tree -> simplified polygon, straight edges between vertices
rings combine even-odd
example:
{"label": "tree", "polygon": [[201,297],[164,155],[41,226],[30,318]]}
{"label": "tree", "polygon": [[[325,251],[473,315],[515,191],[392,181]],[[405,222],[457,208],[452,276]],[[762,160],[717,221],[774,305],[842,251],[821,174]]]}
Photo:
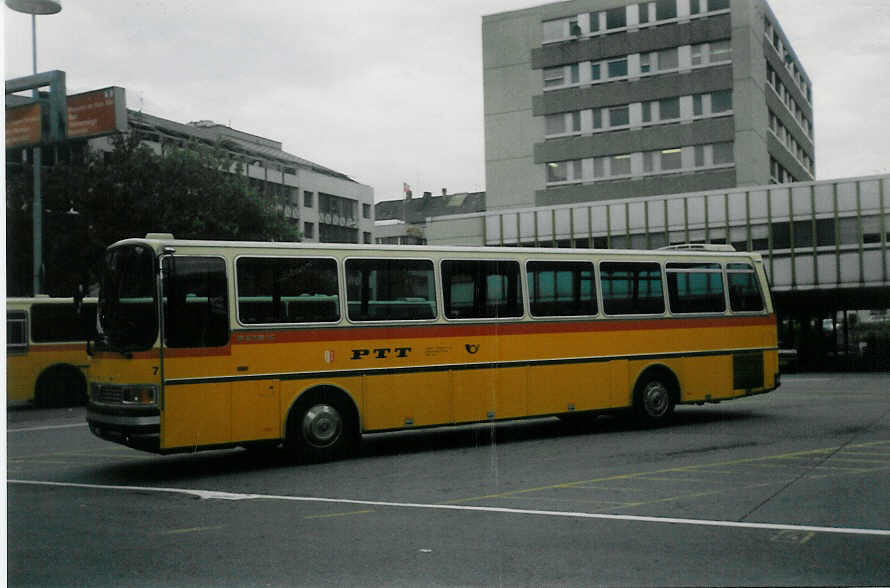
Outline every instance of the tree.
{"label": "tree", "polygon": [[[250,187],[239,164],[220,147],[193,142],[183,147],[167,148],[160,155],[132,134],[115,136],[111,152],[88,154],[87,164],[65,163],[56,165],[45,172],[43,195],[44,207],[44,291],[52,295],[69,296],[77,283],[95,283],[104,248],[123,238],[143,236],[150,232],[173,233],[177,238],[273,241],[298,241],[300,236],[297,228],[280,214],[277,199],[264,197]],[[31,243],[31,182],[26,169],[19,177],[7,176],[7,295],[26,295],[30,293]]]}

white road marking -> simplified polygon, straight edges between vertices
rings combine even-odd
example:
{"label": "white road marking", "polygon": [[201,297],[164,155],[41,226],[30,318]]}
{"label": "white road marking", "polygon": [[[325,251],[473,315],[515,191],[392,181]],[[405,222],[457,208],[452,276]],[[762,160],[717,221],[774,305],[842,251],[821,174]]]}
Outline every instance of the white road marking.
{"label": "white road marking", "polygon": [[83,423],[79,423],[59,425],[51,425],[36,427],[23,428],[11,429],[7,428],[7,433],[27,432],[34,431],[38,431],[56,429],[79,427],[84,427],[89,425],[85,422]]}
{"label": "white road marking", "polygon": [[876,536],[890,537],[890,530],[763,523],[625,515],[594,513],[538,510],[446,504],[430,504],[297,496],[237,493],[195,489],[156,487],[107,485],[9,479],[6,483],[15,484],[52,486],[90,489],[185,494],[203,499],[238,500],[268,500],[344,504],[381,507],[498,513],[505,514],[606,520],[699,526],[787,531]]}

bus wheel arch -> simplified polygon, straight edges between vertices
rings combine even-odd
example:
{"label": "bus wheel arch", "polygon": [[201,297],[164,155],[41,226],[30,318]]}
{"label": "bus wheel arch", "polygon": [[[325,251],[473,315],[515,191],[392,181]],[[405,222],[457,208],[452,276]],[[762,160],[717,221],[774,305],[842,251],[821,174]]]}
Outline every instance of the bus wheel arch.
{"label": "bus wheel arch", "polygon": [[285,433],[284,446],[299,460],[313,463],[329,461],[349,456],[357,447],[360,437],[359,412],[352,397],[341,388],[330,385],[322,385],[307,389],[298,396],[290,407],[285,425]]}
{"label": "bus wheel arch", "polygon": [[87,383],[85,377],[81,370],[70,364],[59,363],[49,366],[41,372],[36,381],[34,393],[34,407],[39,408],[52,408],[82,405],[86,400]]}
{"label": "bus wheel arch", "polygon": [[663,364],[655,364],[647,367],[638,375],[633,390],[633,410],[639,420],[647,425],[658,425],[663,424],[670,420],[676,404],[680,403],[681,391],[679,380],[673,370]]}

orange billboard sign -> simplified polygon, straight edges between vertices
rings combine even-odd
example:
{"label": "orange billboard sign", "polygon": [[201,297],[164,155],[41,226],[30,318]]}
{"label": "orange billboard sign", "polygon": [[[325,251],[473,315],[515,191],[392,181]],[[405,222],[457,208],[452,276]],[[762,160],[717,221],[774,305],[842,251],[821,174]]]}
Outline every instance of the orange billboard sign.
{"label": "orange billboard sign", "polygon": [[[122,87],[110,87],[66,97],[65,128],[66,133],[59,139],[86,138],[126,131],[127,119],[125,92]],[[43,96],[40,101],[6,108],[6,148],[37,145],[45,141],[60,140],[42,135],[42,127],[53,128],[52,107]],[[48,108],[41,109],[46,103]],[[63,116],[59,111],[58,116]]]}
{"label": "orange billboard sign", "polygon": [[6,109],[6,148],[37,144],[41,141],[42,124],[41,119],[41,106],[37,102],[25,105]]}
{"label": "orange billboard sign", "polygon": [[118,89],[122,93],[122,89],[113,87],[67,97],[67,134],[68,138],[86,137],[112,133],[122,130],[119,117],[123,110],[124,124],[126,115],[122,96],[118,96]]}

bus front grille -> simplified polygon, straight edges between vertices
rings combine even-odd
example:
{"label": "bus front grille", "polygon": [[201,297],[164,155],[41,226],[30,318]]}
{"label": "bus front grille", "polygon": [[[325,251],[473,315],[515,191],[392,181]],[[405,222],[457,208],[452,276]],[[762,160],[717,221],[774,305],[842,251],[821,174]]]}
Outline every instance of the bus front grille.
{"label": "bus front grille", "polygon": [[90,390],[90,398],[93,402],[105,404],[123,404],[123,387],[118,385],[91,383]]}

